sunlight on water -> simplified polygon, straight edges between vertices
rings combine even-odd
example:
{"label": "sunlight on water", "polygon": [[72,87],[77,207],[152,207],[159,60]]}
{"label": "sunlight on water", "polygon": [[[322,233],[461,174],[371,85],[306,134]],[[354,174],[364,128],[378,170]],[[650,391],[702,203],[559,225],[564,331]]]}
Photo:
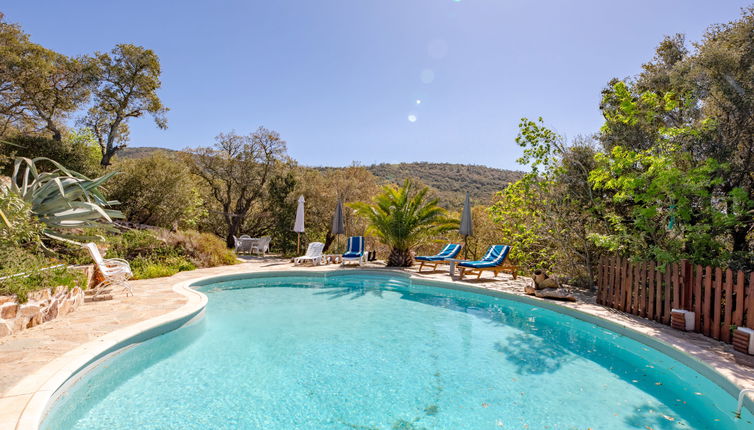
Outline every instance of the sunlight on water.
{"label": "sunlight on water", "polygon": [[210,299],[203,322],[162,335],[127,351],[96,370],[63,397],[44,424],[43,430],[210,429],[320,430],[461,429],[574,429],[735,430],[752,429],[750,412],[742,420],[733,422],[731,411],[736,401],[711,382],[678,362],[642,344],[584,322],[531,305],[471,293],[411,284],[406,279],[363,275],[345,275],[325,279],[304,277],[234,280],[201,287]]}

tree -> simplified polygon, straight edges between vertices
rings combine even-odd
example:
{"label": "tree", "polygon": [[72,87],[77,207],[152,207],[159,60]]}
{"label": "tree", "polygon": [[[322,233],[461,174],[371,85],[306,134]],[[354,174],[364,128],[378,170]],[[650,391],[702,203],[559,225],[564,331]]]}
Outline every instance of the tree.
{"label": "tree", "polygon": [[513,245],[510,258],[529,270],[542,269],[570,276],[570,282],[592,287],[595,279],[595,269],[600,249],[592,242],[591,235],[602,230],[599,219],[594,213],[596,202],[588,179],[594,164],[595,151],[591,139],[581,137],[569,142],[555,132],[544,126],[542,119],[533,121],[523,118],[519,124],[520,132],[515,141],[525,150],[518,163],[530,166],[530,171],[519,181],[512,184],[499,194],[498,200],[490,207],[490,215],[500,226],[503,238]]}
{"label": "tree", "polygon": [[[693,50],[687,50],[683,36],[668,37],[660,45],[653,60],[644,65],[643,72],[635,79],[624,81],[613,80],[603,94],[602,110],[606,120],[599,137],[609,157],[616,145],[624,149],[621,155],[663,156],[664,149],[671,148],[689,155],[683,159],[673,156],[673,167],[692,175],[695,169],[704,169],[709,159],[716,160],[716,170],[709,173],[713,180],[708,184],[707,197],[697,195],[692,206],[696,208],[708,208],[707,198],[715,203],[716,211],[696,210],[689,221],[692,225],[705,226],[718,237],[714,241],[722,241],[731,265],[739,268],[754,267],[754,178],[751,167],[754,161],[754,58],[750,54],[754,48],[754,8],[750,7],[743,10],[740,18],[729,23],[711,26]],[[719,225],[715,218],[722,215],[729,220]],[[661,150],[648,154],[653,148]],[[604,187],[601,192],[610,192]]]}
{"label": "tree", "polygon": [[127,145],[129,132],[128,121],[133,118],[138,118],[147,113],[153,117],[157,126],[162,129],[167,127],[166,113],[168,110],[162,103],[156,92],[161,84],[159,79],[161,71],[158,56],[151,50],[128,44],[119,44],[109,53],[96,54],[98,84],[94,91],[94,103],[81,123],[93,130],[101,150],[101,165],[106,166],[110,165],[113,155]]}
{"label": "tree", "polygon": [[410,180],[405,180],[402,186],[386,185],[378,195],[374,197],[373,203],[359,202],[349,204],[355,210],[356,214],[367,219],[369,223],[368,233],[374,234],[385,244],[391,247],[391,251],[386,265],[393,267],[410,267],[413,263],[412,248],[434,236],[458,227],[458,220],[451,219],[446,216],[446,210],[438,206],[438,198],[428,198],[429,187],[424,187],[415,191],[415,184]]}
{"label": "tree", "polygon": [[297,207],[297,197],[294,193],[297,183],[295,176],[289,169],[288,171],[275,174],[270,180],[268,185],[266,218],[270,221],[270,228],[268,230],[277,249],[285,255],[296,251],[297,235],[293,229]]}
{"label": "tree", "polygon": [[178,228],[182,229],[195,227],[199,217],[204,216],[203,201],[197,185],[197,180],[186,163],[161,151],[144,158],[117,161],[113,166],[113,170],[119,172],[110,182],[108,197],[121,203],[119,207],[128,221],[171,229]]}
{"label": "tree", "polygon": [[26,109],[20,88],[16,84],[18,69],[15,65],[19,63],[30,41],[28,36],[16,25],[7,23],[3,20],[4,16],[0,12],[0,136],[5,136],[27,128],[27,118]]}
{"label": "tree", "polygon": [[52,134],[52,140],[62,141],[65,121],[76,111],[89,100],[90,89],[95,78],[92,58],[87,57],[71,58],[31,42],[28,36],[18,26],[5,23],[0,15],[0,115],[3,119],[3,123],[0,127],[0,135],[5,133],[12,124],[16,131],[46,131]]}
{"label": "tree", "polygon": [[[327,251],[334,244],[336,236],[331,233],[332,219],[338,200],[346,204],[353,202],[370,200],[379,189],[377,179],[369,170],[362,166],[354,165],[343,168],[323,169],[301,168],[296,169],[297,181],[296,190],[293,194],[294,198],[300,195],[304,195],[306,199],[306,235],[309,240],[321,240],[325,245]],[[366,228],[366,224],[362,218],[353,216],[353,211],[347,206],[343,206],[344,226],[347,234],[362,234]]]}
{"label": "tree", "polygon": [[261,127],[256,131],[244,137],[233,132],[216,136],[216,143],[211,147],[200,147],[187,150],[184,159],[191,167],[193,173],[199,177],[208,188],[209,195],[219,205],[226,230],[226,243],[228,247],[234,247],[234,239],[253,205],[259,203],[265,192],[267,184],[272,176],[274,167],[286,158],[286,145],[277,132]]}

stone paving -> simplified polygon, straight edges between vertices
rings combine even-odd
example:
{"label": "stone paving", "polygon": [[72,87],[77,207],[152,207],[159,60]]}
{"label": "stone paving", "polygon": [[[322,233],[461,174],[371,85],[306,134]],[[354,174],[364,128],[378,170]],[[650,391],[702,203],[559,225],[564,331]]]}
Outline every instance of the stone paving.
{"label": "stone paving", "polygon": [[[37,371],[54,359],[73,349],[113,331],[176,310],[186,302],[186,298],[174,292],[171,287],[178,282],[214,275],[281,270],[291,270],[295,267],[286,260],[269,257],[264,259],[258,258],[246,258],[242,264],[179,273],[170,277],[130,282],[135,296],[127,297],[118,294],[113,300],[86,303],[74,312],[63,317],[13,335],[0,338],[0,428],[13,428],[13,422],[4,422],[3,417],[17,416],[32,394],[10,396],[6,395],[22,378]],[[680,332],[653,322],[596,305],[590,295],[577,294],[579,302],[562,304],[597,316],[611,320],[660,339],[711,365],[739,386],[754,386],[754,358],[734,351],[731,346],[693,333]],[[501,275],[493,280],[490,274],[485,274],[481,280],[471,280],[464,282],[470,285],[521,295],[529,279],[524,277],[514,280],[508,275]],[[414,269],[408,269],[410,273],[420,278],[447,281],[451,280],[446,271],[417,274]],[[319,271],[339,269],[339,266],[329,265],[316,267],[303,266],[303,270],[315,270]],[[369,268],[383,268],[381,264],[369,263]],[[340,270],[360,270],[357,268],[344,268]]]}

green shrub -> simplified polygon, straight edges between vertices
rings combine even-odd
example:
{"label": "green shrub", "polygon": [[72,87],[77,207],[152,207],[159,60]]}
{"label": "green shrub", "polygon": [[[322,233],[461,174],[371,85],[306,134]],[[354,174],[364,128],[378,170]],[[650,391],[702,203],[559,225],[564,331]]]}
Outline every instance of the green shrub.
{"label": "green shrub", "polygon": [[238,262],[235,254],[225,246],[225,242],[216,235],[209,233],[202,233],[192,230],[187,230],[174,232],[170,232],[163,230],[158,234],[165,242],[181,250],[185,253],[197,267],[213,267],[221,265],[230,265]]}
{"label": "green shrub", "polygon": [[175,256],[173,257],[154,258],[144,257],[138,257],[131,261],[131,267],[134,275],[134,279],[146,279],[170,276],[182,271],[187,271],[196,269],[195,264],[183,257]]}
{"label": "green shrub", "polygon": [[195,180],[186,164],[162,152],[157,152],[145,158],[119,160],[112,168],[120,173],[108,183],[109,197],[120,202],[119,208],[125,215],[128,220],[137,223],[166,228],[180,228],[195,227],[197,221],[205,212],[202,199]]}
{"label": "green shrub", "polygon": [[227,249],[223,241],[215,235],[207,233],[200,233],[192,230],[173,232],[165,230],[130,230],[119,235],[111,237],[110,244],[106,257],[111,258],[124,258],[130,262],[135,279],[144,279],[157,277],[170,276],[181,271],[193,270],[199,267],[211,267],[228,264],[235,264],[237,260],[233,252]]}
{"label": "green shrub", "polygon": [[39,243],[41,234],[43,230],[43,225],[32,214],[31,209],[31,205],[27,203],[17,194],[0,185],[0,247],[9,247],[26,244],[35,244]]}
{"label": "green shrub", "polygon": [[[2,175],[11,176],[13,167],[11,161],[14,157],[24,157],[28,158],[45,157],[54,160],[70,169],[89,177],[98,176],[101,172],[99,161],[100,157],[98,145],[88,129],[74,131],[67,134],[62,141],[57,141],[44,137],[19,135],[9,138],[4,142],[0,142],[0,152],[9,155],[8,159],[2,167]],[[41,163],[40,168],[46,171],[55,169],[51,163]]]}
{"label": "green shrub", "polygon": [[0,248],[0,279],[0,295],[15,295],[20,303],[26,302],[28,298],[28,293],[38,290],[63,286],[70,288],[77,286],[86,287],[86,277],[82,271],[71,269],[65,266],[42,270],[62,263],[49,259],[23,248],[7,246]]}

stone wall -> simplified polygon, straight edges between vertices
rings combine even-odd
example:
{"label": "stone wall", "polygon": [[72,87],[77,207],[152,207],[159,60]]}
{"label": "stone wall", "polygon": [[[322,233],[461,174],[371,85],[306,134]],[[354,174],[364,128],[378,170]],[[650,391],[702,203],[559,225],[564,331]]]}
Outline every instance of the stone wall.
{"label": "stone wall", "polygon": [[77,287],[71,289],[61,286],[54,289],[45,289],[29,293],[27,302],[22,304],[17,303],[15,296],[0,296],[0,337],[9,335],[30,328],[71,312],[80,306],[84,301],[84,294],[81,288]]}

